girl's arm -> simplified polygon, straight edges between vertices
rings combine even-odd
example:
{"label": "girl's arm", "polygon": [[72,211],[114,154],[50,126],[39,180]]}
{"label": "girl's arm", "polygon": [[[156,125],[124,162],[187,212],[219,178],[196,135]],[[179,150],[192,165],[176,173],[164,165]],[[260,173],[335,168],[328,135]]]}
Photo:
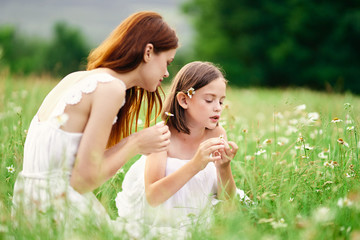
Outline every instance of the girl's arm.
{"label": "girl's arm", "polygon": [[230,164],[232,159],[234,158],[238,149],[238,146],[233,142],[227,142],[227,139],[225,130],[223,130],[223,132],[224,140],[223,138],[225,148],[224,149],[219,151],[220,155],[221,155],[221,159],[215,162],[215,165],[217,169],[218,185],[218,190],[217,192],[218,198],[226,199],[230,198],[234,196],[236,192],[236,187],[234,179],[232,173]]}
{"label": "girl's arm", "polygon": [[72,171],[71,184],[74,189],[81,193],[91,191],[99,186],[112,176],[130,159],[138,153],[153,151],[164,151],[169,143],[170,132],[168,130],[167,126],[159,125],[148,128],[132,135],[124,139],[112,148],[106,150],[107,143],[111,130],[113,121],[118,112],[125,97],[125,88],[121,84],[114,82],[103,84],[98,84],[97,89],[92,94],[91,107],[89,117],[80,142],[75,165]]}
{"label": "girl's arm", "polygon": [[213,138],[201,143],[198,150],[193,159],[192,159],[176,171],[166,177],[165,175],[167,156],[167,152],[155,153],[148,156],[146,161],[145,172],[145,191],[147,200],[150,205],[154,207],[164,202],[172,196],[179,190],[195,175],[201,170],[205,168],[208,163],[212,161],[220,160],[221,156],[210,156],[210,154],[221,149],[224,147],[221,140],[217,138]]}

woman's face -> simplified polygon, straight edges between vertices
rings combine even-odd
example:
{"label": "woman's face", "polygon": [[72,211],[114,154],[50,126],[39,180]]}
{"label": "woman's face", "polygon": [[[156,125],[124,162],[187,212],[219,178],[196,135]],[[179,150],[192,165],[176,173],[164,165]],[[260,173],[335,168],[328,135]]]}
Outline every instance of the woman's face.
{"label": "woman's face", "polygon": [[149,56],[148,61],[143,64],[141,72],[142,78],[142,85],[141,87],[148,91],[153,92],[160,86],[162,81],[166,78],[169,77],[168,66],[174,59],[176,53],[176,49],[171,49],[169,50],[160,52],[156,54],[152,51]]}

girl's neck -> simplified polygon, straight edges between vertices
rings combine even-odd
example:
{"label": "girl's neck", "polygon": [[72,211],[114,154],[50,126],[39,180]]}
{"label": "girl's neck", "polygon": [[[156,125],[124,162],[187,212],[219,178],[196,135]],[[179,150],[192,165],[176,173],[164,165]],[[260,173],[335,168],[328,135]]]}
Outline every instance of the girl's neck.
{"label": "girl's neck", "polygon": [[173,128],[170,128],[171,134],[171,140],[168,152],[168,156],[180,159],[189,160],[194,156],[201,142],[205,139],[206,129],[190,129],[191,133],[189,134],[179,132]]}
{"label": "girl's neck", "polygon": [[176,131],[175,129],[171,129],[171,133],[176,137],[183,141],[185,141],[192,144],[200,143],[202,142],[204,138],[206,133],[206,129],[204,128],[191,128],[190,126],[189,131],[190,129],[190,134],[188,134]]}

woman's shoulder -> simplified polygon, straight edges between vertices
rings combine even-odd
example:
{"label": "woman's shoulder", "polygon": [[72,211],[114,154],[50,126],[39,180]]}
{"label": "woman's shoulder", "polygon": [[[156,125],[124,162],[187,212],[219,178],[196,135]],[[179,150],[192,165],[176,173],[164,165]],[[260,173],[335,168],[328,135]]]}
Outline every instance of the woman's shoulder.
{"label": "woman's shoulder", "polygon": [[72,73],[66,76],[62,81],[64,86],[68,86],[68,90],[65,96],[65,103],[68,104],[74,105],[80,102],[84,94],[94,96],[90,98],[105,98],[112,99],[118,97],[123,98],[125,97],[126,87],[124,83],[120,80],[109,74],[105,72],[101,72],[93,70],[89,71],[81,71]]}
{"label": "woman's shoulder", "polygon": [[124,82],[117,78],[107,72],[101,71],[97,71],[94,70],[90,71],[85,71],[81,73],[79,71],[79,80],[77,81],[76,88],[84,93],[91,93],[97,90],[96,92],[102,92],[105,94],[110,94],[114,93],[125,92],[126,91],[126,87],[124,83]]}
{"label": "woman's shoulder", "polygon": [[[101,101],[103,104],[122,103],[120,107],[125,103],[126,89],[125,85],[120,81],[117,80],[119,79],[113,79],[110,81],[96,81],[96,83],[88,83],[89,85],[84,89],[88,88],[90,93],[94,91],[94,101]],[[95,90],[96,87],[96,92]]]}

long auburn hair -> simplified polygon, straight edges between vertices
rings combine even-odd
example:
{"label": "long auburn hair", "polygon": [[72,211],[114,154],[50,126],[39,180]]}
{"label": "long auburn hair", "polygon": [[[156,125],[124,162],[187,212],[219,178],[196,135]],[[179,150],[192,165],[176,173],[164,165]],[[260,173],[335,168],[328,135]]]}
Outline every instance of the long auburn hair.
{"label": "long auburn hair", "polygon": [[[170,93],[167,95],[161,115],[161,118],[166,121],[168,126],[175,128],[179,132],[190,134],[190,130],[187,125],[186,120],[185,110],[181,107],[177,100],[176,96],[180,92],[186,93],[190,88],[194,88],[196,95],[196,90],[197,90],[207,85],[218,78],[223,78],[226,84],[227,82],[224,71],[218,66],[210,62],[196,61],[189,63],[182,67],[175,77],[170,88]],[[174,117],[168,117],[165,112],[174,114]]]}
{"label": "long auburn hair", "polygon": [[[164,22],[162,17],[158,13],[145,11],[134,14],[125,19],[117,28],[115,28],[108,38],[103,41],[96,49],[92,50],[88,57],[87,70],[104,67],[109,68],[119,73],[124,73],[129,72],[137,68],[143,60],[145,48],[148,43],[153,44],[155,54],[165,51],[178,48],[178,39],[174,30],[170,28],[168,24]],[[123,138],[129,136],[132,132],[134,120],[135,122],[135,130],[137,130],[137,123],[142,101],[146,99],[147,101],[145,120],[145,127],[149,126],[153,109],[155,108],[155,117],[159,116],[162,108],[162,101],[159,89],[154,92],[150,92],[136,86],[126,90],[125,105],[119,110],[117,122],[113,125],[108,142],[107,147],[111,147],[117,143]]]}

